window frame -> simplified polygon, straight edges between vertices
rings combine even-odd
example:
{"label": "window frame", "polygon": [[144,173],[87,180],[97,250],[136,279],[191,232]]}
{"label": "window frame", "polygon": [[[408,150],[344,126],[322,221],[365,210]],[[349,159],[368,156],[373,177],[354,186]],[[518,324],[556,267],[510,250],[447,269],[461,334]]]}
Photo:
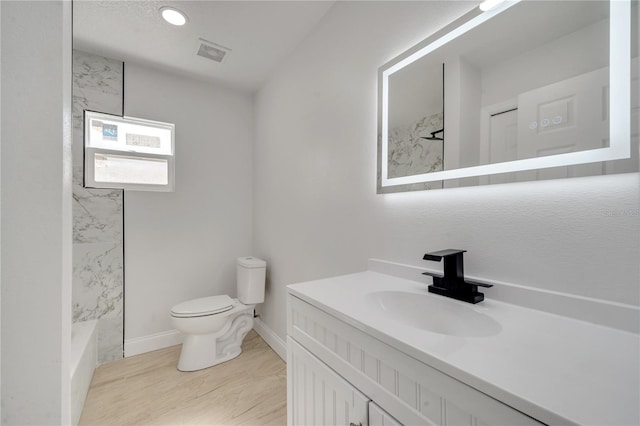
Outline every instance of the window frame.
{"label": "window frame", "polygon": [[[83,132],[83,162],[84,166],[83,175],[83,186],[87,188],[106,189],[117,189],[141,191],[170,192],[175,192],[175,124],[139,118],[109,114],[84,109]],[[90,124],[92,119],[102,119],[106,121],[130,124],[143,125],[170,130],[171,138],[170,154],[162,154],[139,152],[132,150],[124,150],[112,149],[90,146],[89,134]],[[100,154],[144,160],[167,160],[167,184],[162,184],[95,181],[95,154]]]}

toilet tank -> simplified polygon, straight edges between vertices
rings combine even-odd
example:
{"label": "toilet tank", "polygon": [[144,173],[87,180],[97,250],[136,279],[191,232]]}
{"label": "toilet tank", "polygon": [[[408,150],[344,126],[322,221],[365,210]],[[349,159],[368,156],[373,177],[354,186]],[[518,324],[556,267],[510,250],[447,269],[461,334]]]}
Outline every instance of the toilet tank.
{"label": "toilet tank", "polygon": [[266,270],[266,261],[253,257],[241,257],[237,259],[237,291],[238,299],[244,304],[256,304],[264,302]]}

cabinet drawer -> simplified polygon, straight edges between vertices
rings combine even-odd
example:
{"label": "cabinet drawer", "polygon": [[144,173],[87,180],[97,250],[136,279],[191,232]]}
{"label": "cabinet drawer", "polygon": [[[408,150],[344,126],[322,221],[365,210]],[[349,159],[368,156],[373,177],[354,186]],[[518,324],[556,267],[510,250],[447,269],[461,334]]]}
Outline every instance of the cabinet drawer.
{"label": "cabinet drawer", "polygon": [[509,425],[542,425],[536,420],[417,360],[378,340],[356,328],[289,294],[288,299],[288,334],[375,402],[401,423],[408,425]]}

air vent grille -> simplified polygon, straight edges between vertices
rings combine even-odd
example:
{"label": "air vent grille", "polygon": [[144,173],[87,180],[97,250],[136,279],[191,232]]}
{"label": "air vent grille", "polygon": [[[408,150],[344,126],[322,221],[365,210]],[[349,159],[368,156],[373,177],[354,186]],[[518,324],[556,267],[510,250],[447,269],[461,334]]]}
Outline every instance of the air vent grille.
{"label": "air vent grille", "polygon": [[199,39],[199,46],[198,50],[197,55],[210,60],[220,63],[222,63],[223,59],[231,52],[231,49],[208,41],[203,39]]}

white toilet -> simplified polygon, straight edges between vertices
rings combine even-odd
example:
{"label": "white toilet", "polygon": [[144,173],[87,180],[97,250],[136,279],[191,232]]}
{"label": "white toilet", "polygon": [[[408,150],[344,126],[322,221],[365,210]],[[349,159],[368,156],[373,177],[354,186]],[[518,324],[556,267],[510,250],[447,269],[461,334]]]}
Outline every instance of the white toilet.
{"label": "white toilet", "polygon": [[253,325],[253,316],[255,304],[264,302],[266,266],[266,261],[252,257],[242,257],[237,259],[237,299],[232,299],[227,295],[212,296],[192,300],[175,305],[171,310],[172,322],[175,328],[185,334],[177,368],[181,371],[193,371],[207,368],[234,358],[240,354],[242,341]]}

